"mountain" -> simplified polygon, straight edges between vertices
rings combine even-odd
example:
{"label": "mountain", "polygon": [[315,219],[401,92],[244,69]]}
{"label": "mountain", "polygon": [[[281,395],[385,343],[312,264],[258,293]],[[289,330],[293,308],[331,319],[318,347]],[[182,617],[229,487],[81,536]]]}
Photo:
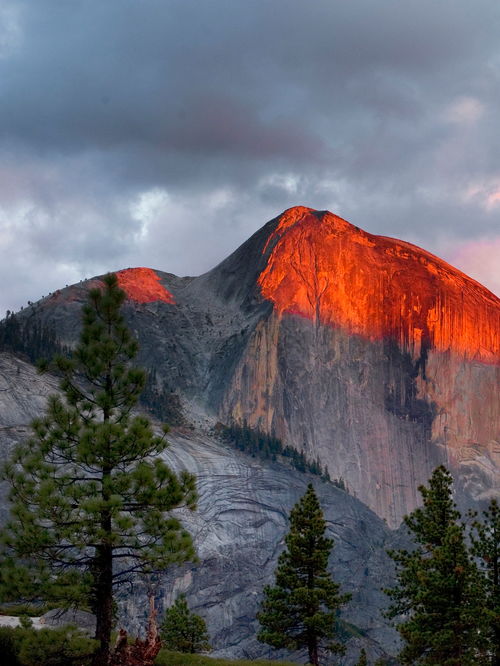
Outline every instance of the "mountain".
{"label": "mountain", "polygon": [[[344,638],[347,642],[346,664],[355,664],[362,645],[373,659],[394,654],[397,644],[396,635],[380,612],[387,601],[381,587],[393,585],[392,568],[386,552],[400,536],[391,533],[386,524],[361,502],[333,485],[275,462],[262,461],[235,450],[210,433],[205,420],[192,415],[199,422],[195,426],[175,428],[169,435],[169,447],[162,456],[175,470],[186,469],[196,475],[199,500],[196,512],[179,511],[182,521],[193,536],[199,559],[196,565],[189,564],[169,570],[156,596],[160,616],[180,592],[185,593],[190,607],[206,619],[215,656],[253,659],[264,656],[277,658],[276,651],[256,641],[258,626],[256,615],[264,586],[273,581],[278,556],[284,546],[283,538],[288,529],[288,516],[292,507],[304,493],[308,482],[313,481],[326,517],[328,536],[335,540],[330,566],[334,576],[353,597],[342,615]],[[30,435],[29,422],[43,413],[47,396],[58,391],[58,382],[48,374],[39,375],[32,365],[4,351],[0,356],[0,459],[4,459],[15,443]],[[138,581],[132,588],[124,590],[119,603],[121,622],[134,634],[146,625],[147,616],[146,592]],[[0,522],[6,519],[7,507],[4,495],[6,488],[0,487]]]}
{"label": "mountain", "polygon": [[[436,464],[443,462],[453,470],[465,497],[482,500],[499,491],[500,445],[500,300],[486,288],[435,256],[409,243],[367,233],[329,212],[295,206],[269,222],[217,267],[202,276],[183,278],[146,268],[126,269],[117,274],[128,296],[126,314],[141,343],[141,364],[155,370],[155,380],[169,391],[174,391],[189,411],[206,413],[224,423],[240,422],[274,435],[328,469],[331,477],[343,479],[352,493],[395,528],[418,501],[417,486],[427,480]],[[21,313],[28,327],[39,321],[54,326],[61,343],[72,346],[78,332],[80,307],[90,286],[99,283],[97,278],[54,293]]]}
{"label": "mountain", "polygon": [[[403,241],[368,234],[331,213],[297,206],[270,221],[223,262],[204,275],[184,278],[148,268],[128,268],[116,274],[128,297],[123,311],[140,344],[139,364],[151,371],[147,395],[149,408],[175,425],[165,457],[178,469],[184,467],[197,474],[200,493],[200,512],[182,517],[195,538],[201,564],[170,573],[162,598],[166,604],[177,591],[185,591],[191,606],[206,616],[216,649],[230,655],[254,658],[267,652],[255,639],[255,613],[263,586],[270,581],[287,527],[286,516],[313,478],[336,546],[331,564],[335,575],[354,596],[343,617],[351,624],[348,663],[353,663],[362,643],[372,656],[395,653],[395,635],[379,612],[385,602],[380,587],[391,583],[391,566],[384,550],[401,535],[391,531],[418,502],[417,485],[428,480],[435,465],[444,461],[457,478],[457,499],[465,504],[498,494],[500,471],[500,300],[487,289],[435,256]],[[101,284],[99,277],[53,292],[0,325],[0,455],[5,456],[15,442],[29,434],[29,421],[43,412],[47,395],[58,387],[51,376],[40,377],[25,359],[74,345],[80,329],[81,308],[91,287]],[[233,423],[276,437],[335,479],[342,479],[350,493],[291,468],[284,456],[263,460],[233,449],[217,434]],[[131,629],[137,628],[141,595],[133,594],[122,600],[122,611]]]}

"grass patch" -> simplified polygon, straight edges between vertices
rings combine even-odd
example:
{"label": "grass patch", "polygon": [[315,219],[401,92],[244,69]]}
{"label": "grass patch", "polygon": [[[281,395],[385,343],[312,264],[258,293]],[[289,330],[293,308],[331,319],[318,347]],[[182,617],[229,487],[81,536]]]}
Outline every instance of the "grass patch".
{"label": "grass patch", "polygon": [[23,615],[33,617],[39,617],[41,616],[54,607],[49,604],[19,603],[13,603],[11,604],[7,603],[5,604],[0,604],[0,615],[9,616],[14,616],[18,617]]}
{"label": "grass patch", "polygon": [[250,666],[298,666],[291,662],[263,660],[232,660],[217,658],[213,658],[205,655],[180,653],[164,650],[162,648],[155,662],[155,666]]}

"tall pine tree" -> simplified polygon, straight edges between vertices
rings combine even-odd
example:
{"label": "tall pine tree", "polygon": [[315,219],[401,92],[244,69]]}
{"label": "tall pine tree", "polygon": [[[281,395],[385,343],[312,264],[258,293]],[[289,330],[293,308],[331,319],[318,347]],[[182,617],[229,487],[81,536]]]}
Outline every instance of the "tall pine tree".
{"label": "tall pine tree", "polygon": [[483,512],[483,520],[474,522],[471,537],[473,554],[479,559],[480,569],[484,578],[484,587],[485,591],[484,598],[486,610],[485,625],[485,631],[487,639],[487,650],[490,666],[500,666],[500,507],[497,500],[493,498],[487,510]]}
{"label": "tall pine tree", "polygon": [[343,653],[343,646],[334,640],[337,610],[351,598],[349,594],[340,594],[338,584],[333,581],[327,569],[329,556],[334,541],[324,536],[326,527],[322,511],[313,487],[310,483],[306,492],[292,510],[290,516],[290,532],[285,536],[286,550],[279,556],[275,586],[266,586],[260,612],[257,616],[262,628],[258,635],[258,640],[278,648],[287,648],[291,650],[307,648],[309,662],[315,666],[319,665],[319,650],[324,648],[334,653]]}
{"label": "tall pine tree", "polygon": [[399,656],[403,664],[434,666],[472,666],[480,663],[481,647],[482,586],[478,572],[465,544],[464,529],[452,497],[452,477],[445,467],[441,466],[434,471],[427,487],[423,486],[419,488],[424,504],[404,519],[415,541],[415,549],[394,551],[389,553],[397,566],[397,587],[386,591],[393,601],[388,613],[389,617],[401,616],[402,622],[396,627],[406,644]]}
{"label": "tall pine tree", "polygon": [[187,604],[185,596],[181,594],[170,608],[167,609],[164,620],[160,629],[160,633],[163,644],[166,649],[191,654],[208,651],[211,649],[206,624],[203,618],[190,610]]}
{"label": "tall pine tree", "polygon": [[358,661],[355,666],[368,666],[368,664],[366,652],[364,648],[362,648],[360,652],[360,656]]}
{"label": "tall pine tree", "polygon": [[10,482],[11,517],[2,534],[4,562],[0,577],[0,592],[4,598],[50,600],[62,606],[90,606],[97,618],[96,636],[100,646],[93,661],[96,666],[108,664],[115,590],[135,575],[164,569],[173,563],[187,560],[195,556],[191,539],[171,510],[182,505],[194,510],[196,501],[195,478],[187,473],[175,474],[158,456],[167,446],[165,435],[156,437],[148,420],[131,412],[144,385],[145,373],[131,364],[139,348],[119,311],[126,295],[118,286],[116,275],[111,274],[104,277],[104,288],[90,290],[88,302],[83,308],[83,325],[79,344],[70,359],[61,357],[55,361],[64,397],[50,396],[45,416],[32,422],[33,436],[16,448],[4,471],[4,478]]}

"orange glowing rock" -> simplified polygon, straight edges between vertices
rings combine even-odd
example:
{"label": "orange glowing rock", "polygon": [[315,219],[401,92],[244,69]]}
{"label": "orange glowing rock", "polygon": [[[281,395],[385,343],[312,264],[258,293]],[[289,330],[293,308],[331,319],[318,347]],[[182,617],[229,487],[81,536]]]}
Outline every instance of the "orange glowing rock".
{"label": "orange glowing rock", "polygon": [[414,355],[420,354],[422,347],[459,353],[470,359],[496,364],[500,363],[500,300],[480,284],[437,257],[409,243],[367,233],[327,211],[322,212],[303,207],[296,207],[284,212],[263,251],[270,256],[258,280],[264,298],[272,301],[279,312],[294,314],[376,340],[389,336]]}
{"label": "orange glowing rock", "polygon": [[120,288],[125,291],[129,299],[133,300],[140,303],[147,303],[157,301],[162,301],[167,303],[174,304],[175,302],[173,295],[162,285],[158,276],[152,269],[142,267],[140,268],[131,268],[118,271],[116,274]]}

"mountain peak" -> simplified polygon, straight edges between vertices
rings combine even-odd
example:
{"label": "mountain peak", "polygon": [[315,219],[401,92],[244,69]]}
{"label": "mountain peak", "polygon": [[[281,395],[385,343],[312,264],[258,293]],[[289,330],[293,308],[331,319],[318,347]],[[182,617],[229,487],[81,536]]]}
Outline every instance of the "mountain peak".
{"label": "mountain peak", "polygon": [[173,295],[161,284],[160,279],[153,269],[142,267],[130,268],[121,270],[116,273],[120,288],[124,290],[128,298],[139,303],[148,303],[158,301],[162,301],[171,304],[175,303]]}
{"label": "mountain peak", "polygon": [[368,233],[329,212],[298,206],[287,210],[279,217],[264,247],[263,254],[268,256],[266,265],[257,279],[263,298],[272,301],[278,312],[296,315],[374,340],[389,337],[395,339],[401,347],[418,356],[424,347],[453,352],[487,363],[500,363],[500,300],[483,286],[437,257],[410,243]]}

